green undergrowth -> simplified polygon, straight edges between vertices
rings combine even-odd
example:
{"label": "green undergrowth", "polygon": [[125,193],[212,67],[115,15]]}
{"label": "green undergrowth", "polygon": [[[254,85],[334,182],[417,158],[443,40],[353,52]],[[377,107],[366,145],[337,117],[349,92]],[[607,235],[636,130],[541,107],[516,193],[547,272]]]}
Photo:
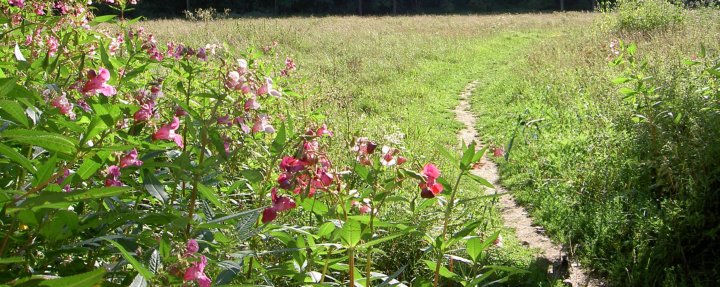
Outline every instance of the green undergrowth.
{"label": "green undergrowth", "polygon": [[719,26],[717,10],[701,10],[688,13],[685,25],[671,29],[636,32],[602,32],[584,27],[558,37],[546,38],[533,53],[492,70],[494,76],[484,78],[473,96],[473,110],[479,117],[477,128],[488,143],[506,148],[506,159],[498,159],[505,187],[517,192],[517,198],[528,208],[535,219],[584,262],[617,286],[710,286],[718,283],[717,247],[719,166],[717,162],[719,129],[717,69]]}

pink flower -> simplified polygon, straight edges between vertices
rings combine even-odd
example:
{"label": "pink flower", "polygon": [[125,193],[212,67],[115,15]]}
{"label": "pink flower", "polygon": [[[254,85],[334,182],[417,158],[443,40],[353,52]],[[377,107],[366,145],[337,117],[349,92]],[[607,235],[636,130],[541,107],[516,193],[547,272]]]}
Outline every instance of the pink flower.
{"label": "pink flower", "polygon": [[51,36],[47,39],[48,53],[50,57],[54,56],[58,50],[59,43],[58,41],[55,37]]}
{"label": "pink flower", "polygon": [[120,169],[117,165],[113,165],[108,167],[106,171],[107,175],[106,177],[105,184],[106,187],[117,186],[122,186],[122,182],[119,179],[121,172],[120,174]]}
{"label": "pink flower", "polygon": [[361,214],[365,214],[369,213],[373,211],[371,204],[371,200],[366,198],[367,199],[364,199],[362,203],[357,201],[352,200],[352,206],[357,207],[360,213]]}
{"label": "pink flower", "polygon": [[207,57],[205,48],[199,48],[197,54],[198,59],[202,60],[203,61],[207,61]]}
{"label": "pink flower", "polygon": [[164,125],[157,131],[152,136],[153,140],[173,140],[180,148],[184,147],[182,135],[176,133],[176,131],[179,127],[180,121],[178,117],[174,117],[171,123]]}
{"label": "pink flower", "polygon": [[382,151],[384,155],[380,158],[380,161],[383,166],[385,166],[389,167],[394,165],[397,164],[398,159],[396,156],[399,152],[399,150],[387,146],[383,146]]}
{"label": "pink flower", "polygon": [[116,89],[106,83],[110,78],[110,74],[108,70],[104,68],[100,68],[97,72],[93,70],[88,72],[88,76],[89,80],[85,84],[82,89],[82,92],[86,94],[90,93],[93,94],[97,93],[101,93],[106,96],[112,96],[116,94]]}
{"label": "pink flower", "polygon": [[505,153],[503,148],[499,147],[501,148],[495,148],[493,152],[493,155],[496,157],[500,157],[504,156]]}
{"label": "pink flower", "polygon": [[256,110],[260,108],[261,107],[259,103],[257,101],[255,96],[252,96],[245,102],[244,107],[245,111],[254,110]]}
{"label": "pink flower", "polygon": [[136,149],[134,149],[131,151],[125,156],[120,160],[120,164],[119,166],[120,168],[124,168],[132,166],[142,166],[143,162],[137,159],[138,155],[138,153]]}
{"label": "pink flower", "polygon": [[[63,173],[57,178],[56,183],[57,184],[59,185],[63,183],[67,178],[70,174],[70,170],[68,169],[64,169]],[[70,184],[66,184],[63,188],[63,189],[65,192],[69,192],[71,191],[71,187]]]}
{"label": "pink flower", "polygon": [[133,119],[137,122],[145,121],[150,119],[154,115],[154,111],[155,103],[153,100],[149,99],[142,104],[141,103],[140,109],[133,115]]}
{"label": "pink flower", "polygon": [[231,119],[230,121],[230,116],[228,115],[224,115],[226,116],[219,117],[217,120],[217,124],[219,125],[223,125],[230,126],[233,124],[232,121]]}
{"label": "pink flower", "polygon": [[293,173],[298,172],[304,169],[306,163],[293,157],[289,156],[284,156],[280,164],[280,168],[286,172]]}
{"label": "pink flower", "polygon": [[280,97],[281,93],[273,88],[273,82],[271,78],[267,77],[265,77],[265,83],[258,88],[256,94],[259,95],[263,95],[268,94],[276,97]]}
{"label": "pink flower", "polygon": [[21,8],[25,7],[24,6],[24,0],[10,0],[8,1],[9,5]]}
{"label": "pink flower", "polygon": [[233,118],[233,123],[239,125],[243,133],[247,134],[250,133],[250,127],[245,123],[245,119],[239,116],[234,119]]}
{"label": "pink flower", "polygon": [[[45,8],[44,4],[34,3],[33,6],[35,14],[40,16],[45,15]],[[23,0],[18,0],[21,1]]]}
{"label": "pink flower", "polygon": [[266,208],[263,212],[262,222],[266,224],[273,220],[277,217],[277,213],[295,208],[296,204],[292,198],[277,195],[277,189],[274,187],[271,191],[271,195],[272,203],[271,207]]}
{"label": "pink flower", "polygon": [[269,123],[269,119],[267,115],[265,114],[261,114],[256,117],[255,122],[251,130],[255,133],[262,131],[266,132],[267,133],[274,133],[275,131],[273,126]]}
{"label": "pink flower", "polygon": [[211,287],[212,280],[204,273],[204,269],[207,264],[207,258],[203,255],[200,262],[196,262],[190,267],[186,271],[183,278],[184,281],[196,281],[200,287]]}
{"label": "pink flower", "polygon": [[239,59],[237,60],[238,66],[237,72],[240,74],[244,74],[248,72],[248,63],[246,60],[242,59]]}
{"label": "pink flower", "polygon": [[199,246],[196,240],[195,239],[191,239],[187,242],[186,247],[185,256],[187,257],[192,255],[198,252],[199,250]]}
{"label": "pink flower", "polygon": [[237,90],[241,88],[241,86],[244,81],[239,72],[235,71],[231,71],[227,74],[225,82],[225,86],[229,89]]}
{"label": "pink flower", "polygon": [[441,193],[445,189],[442,185],[435,180],[440,176],[440,172],[435,165],[431,164],[426,164],[423,169],[422,174],[426,177],[426,181],[424,183],[420,183],[419,186],[421,189],[421,197],[426,198],[432,198]]}
{"label": "pink flower", "polygon": [[73,110],[74,105],[68,101],[68,100],[64,91],[61,95],[52,100],[51,105],[57,108],[58,108],[60,113],[64,115],[68,116],[69,119],[74,120],[76,119],[76,116]]}
{"label": "pink flower", "polygon": [[317,129],[316,134],[319,137],[326,136],[326,135],[330,137],[334,136],[334,133],[328,129],[326,124],[324,124],[319,128]]}
{"label": "pink flower", "polygon": [[397,164],[400,165],[401,165],[407,161],[407,159],[406,158],[402,156],[398,156],[397,160]]}
{"label": "pink flower", "polygon": [[280,188],[287,190],[289,190],[293,189],[292,179],[292,175],[291,175],[287,173],[283,173],[278,177],[277,182]]}

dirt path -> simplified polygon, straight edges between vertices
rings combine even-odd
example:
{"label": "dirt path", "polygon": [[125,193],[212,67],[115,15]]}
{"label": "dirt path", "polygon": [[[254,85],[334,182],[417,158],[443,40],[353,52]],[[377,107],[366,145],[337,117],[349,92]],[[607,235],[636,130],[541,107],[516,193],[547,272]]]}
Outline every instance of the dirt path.
{"label": "dirt path", "polygon": [[[515,230],[516,236],[531,248],[540,250],[537,260],[549,267],[548,272],[554,278],[559,279],[571,286],[605,286],[601,282],[590,277],[586,271],[577,263],[569,260],[566,252],[561,246],[554,243],[545,235],[542,228],[534,225],[526,210],[516,202],[513,196],[508,193],[499,198],[499,202],[504,223]],[[473,81],[467,85],[460,95],[460,102],[454,111],[457,120],[466,126],[458,133],[458,140],[466,143],[477,141],[480,149],[482,144],[474,127],[476,119],[470,110],[469,98],[479,81]],[[484,157],[481,166],[471,172],[490,181],[496,188],[498,193],[502,194],[508,192],[499,183],[499,175],[496,164]],[[496,190],[487,190],[491,194],[496,192]]]}

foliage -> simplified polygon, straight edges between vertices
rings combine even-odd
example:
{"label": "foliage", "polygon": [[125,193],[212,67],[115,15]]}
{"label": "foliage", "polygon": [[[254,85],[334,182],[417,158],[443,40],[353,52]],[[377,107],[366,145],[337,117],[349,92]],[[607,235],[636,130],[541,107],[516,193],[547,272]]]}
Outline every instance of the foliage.
{"label": "foliage", "polygon": [[614,3],[614,7],[610,9],[608,3],[605,4],[605,9],[614,12],[613,16],[607,18],[612,28],[618,31],[648,31],[667,28],[682,24],[685,18],[685,11],[680,2],[674,3],[668,0],[619,0]]}
{"label": "foliage", "polygon": [[[518,191],[518,195],[545,228],[615,284],[622,286],[691,285],[712,285],[717,281],[716,236],[719,214],[715,211],[718,204],[718,112],[717,43],[714,38],[719,28],[717,10],[686,11],[690,24],[666,31],[649,31],[645,33],[612,33],[579,31],[568,36],[566,40],[554,39],[544,43],[545,48],[500,71],[499,75],[511,80],[490,82],[487,90],[478,94],[474,107],[484,113],[481,121],[487,138],[506,146],[509,160],[500,162],[505,185]],[[506,104],[509,110],[494,111],[478,108],[497,101]],[[527,74],[515,75],[517,67],[527,68]]]}
{"label": "foliage", "polygon": [[[0,248],[0,282],[10,285],[95,286],[104,283],[138,286],[195,284],[205,286],[235,283],[252,284],[304,282],[337,285],[397,284],[404,267],[385,275],[373,262],[380,245],[410,237],[423,239],[429,247],[416,255],[433,259],[425,261],[436,286],[445,280],[473,286],[489,280],[504,280],[523,271],[487,263],[486,252],[495,238],[478,232],[483,217],[457,226],[452,223],[460,181],[485,152],[470,144],[459,159],[444,151],[460,171],[454,184],[449,184],[434,165],[427,164],[417,173],[401,150],[358,136],[346,149],[347,165],[334,161],[326,149],[335,134],[326,125],[294,107],[300,96],[288,88],[293,85],[294,61],[287,57],[282,65],[273,64],[273,46],[259,51],[250,49],[236,60],[227,48],[211,45],[195,48],[171,41],[163,48],[153,35],[140,28],[131,28],[140,19],[124,19],[130,3],[110,0],[119,16],[93,16],[83,1],[14,1],[1,11],[0,21],[4,24],[0,40],[7,43],[0,51],[0,147],[2,244]],[[383,209],[407,207],[412,217],[396,221],[386,220]],[[445,208],[441,235],[429,228],[437,218],[429,215],[437,204]],[[445,267],[446,257],[471,271],[457,274]],[[484,179],[470,175],[472,181],[488,186]],[[461,258],[464,251],[465,245],[472,260]],[[112,33],[96,28],[114,26]],[[413,193],[398,193],[404,187]],[[420,276],[405,281],[422,281]]]}

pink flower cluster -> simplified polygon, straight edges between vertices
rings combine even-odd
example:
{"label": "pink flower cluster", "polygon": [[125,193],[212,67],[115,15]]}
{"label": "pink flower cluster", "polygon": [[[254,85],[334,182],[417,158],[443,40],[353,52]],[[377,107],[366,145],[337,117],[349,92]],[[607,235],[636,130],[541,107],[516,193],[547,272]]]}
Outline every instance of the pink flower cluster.
{"label": "pink flower cluster", "polygon": [[[191,266],[187,268],[183,276],[183,281],[196,281],[200,287],[210,287],[213,281],[206,275],[204,270],[207,265],[207,259],[204,255],[200,255],[200,261],[193,262]],[[199,250],[199,245],[195,239],[190,239],[187,243],[185,252],[183,256],[188,257],[194,256]]]}
{"label": "pink flower cluster", "polygon": [[434,165],[429,163],[424,166],[422,173],[425,178],[425,182],[422,182],[418,185],[421,189],[421,197],[426,198],[433,198],[442,192],[444,188],[441,184],[437,182],[437,179],[440,175],[440,170]]}
{"label": "pink flower cluster", "polygon": [[138,153],[136,149],[133,149],[124,156],[119,160],[119,165],[112,165],[107,168],[105,174],[106,172],[105,187],[118,186],[124,186],[120,180],[121,172],[121,168],[127,168],[133,166],[139,167],[143,165],[142,161],[138,159]]}
{"label": "pink flower cluster", "polygon": [[[323,125],[315,131],[311,130],[306,131],[307,140],[305,140],[297,152],[297,156],[284,156],[279,165],[281,172],[277,179],[278,188],[291,191],[295,194],[304,194],[310,198],[319,190],[327,190],[334,183],[334,175],[331,169],[331,164],[328,158],[324,154],[320,153],[319,143],[317,139],[324,136],[332,136],[332,132],[328,130],[326,125]],[[277,212],[287,210],[295,207],[295,203],[289,198],[277,196],[277,189],[273,188],[272,194],[273,205],[264,211],[262,221],[266,223],[276,219]]]}

